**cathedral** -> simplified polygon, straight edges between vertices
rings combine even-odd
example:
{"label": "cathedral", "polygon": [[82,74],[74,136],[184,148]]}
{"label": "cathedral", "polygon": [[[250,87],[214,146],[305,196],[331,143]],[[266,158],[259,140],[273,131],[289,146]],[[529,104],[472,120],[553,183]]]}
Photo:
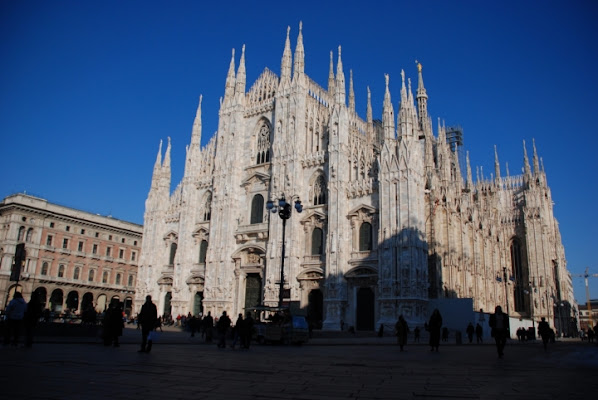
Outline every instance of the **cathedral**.
{"label": "cathedral", "polygon": [[553,327],[559,318],[565,325],[574,315],[573,289],[545,172],[534,143],[530,161],[524,141],[522,152],[524,170],[521,175],[502,174],[495,148],[494,172],[489,180],[477,170],[475,182],[467,153],[462,155],[462,132],[438,122],[435,130],[429,114],[421,64],[417,64],[417,89],[413,91],[410,79],[401,70],[400,97],[395,113],[387,74],[382,117],[373,119],[369,87],[365,119],[356,112],[352,73],[347,83],[339,46],[335,64],[332,51],[326,89],[306,75],[301,24],[293,53],[288,28],[279,75],[266,68],[247,91],[244,46],[237,67],[234,48],[221,100],[217,132],[202,149],[201,96],[186,153],[184,177],[171,192],[170,138],[163,154],[161,142],[145,207],[142,249],[139,262],[135,307],[139,309],[146,295],[152,295],[160,314],[241,313],[256,306],[287,306],[308,316],[316,326],[329,331],[352,325],[356,330],[373,330],[381,324],[393,324],[401,314],[413,325],[427,321],[429,302],[445,299],[472,299],[473,309],[493,310],[499,304],[515,318],[547,318]]}

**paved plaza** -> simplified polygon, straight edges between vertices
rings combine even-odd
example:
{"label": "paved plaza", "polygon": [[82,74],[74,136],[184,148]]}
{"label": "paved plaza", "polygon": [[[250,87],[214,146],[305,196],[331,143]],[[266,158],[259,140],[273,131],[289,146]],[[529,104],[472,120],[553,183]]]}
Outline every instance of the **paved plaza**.
{"label": "paved plaza", "polygon": [[575,340],[565,340],[552,344],[548,352],[543,351],[541,343],[519,343],[512,341],[507,345],[504,359],[498,359],[493,344],[442,344],[438,353],[430,351],[426,344],[409,344],[404,352],[400,352],[392,337],[338,337],[316,338],[304,346],[256,345],[249,350],[218,349],[215,344],[205,344],[201,338],[171,329],[164,332],[150,354],[138,353],[140,331],[126,328],[120,348],[104,347],[97,338],[39,338],[32,349],[9,347],[0,347],[0,384],[3,399],[238,399],[427,399],[571,399],[594,398],[598,392],[598,346]]}

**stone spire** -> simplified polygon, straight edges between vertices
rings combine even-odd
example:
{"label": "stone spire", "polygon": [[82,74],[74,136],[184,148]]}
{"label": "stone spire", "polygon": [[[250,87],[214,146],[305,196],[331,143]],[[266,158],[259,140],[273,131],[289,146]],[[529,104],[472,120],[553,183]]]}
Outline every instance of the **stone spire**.
{"label": "stone spire", "polygon": [[162,140],[160,140],[159,148],[154,166],[152,177],[151,188],[151,190],[154,190],[158,185],[161,173],[161,160],[162,144]]}
{"label": "stone spire", "polygon": [[330,65],[329,70],[328,87],[328,91],[329,95],[333,97],[335,92],[335,79],[333,65],[333,53],[331,50],[330,55]]}
{"label": "stone spire", "polygon": [[466,165],[467,171],[467,188],[471,190],[473,187],[472,172],[471,168],[469,155],[469,151],[467,151],[466,154],[466,161],[467,167]]}
{"label": "stone spire", "polygon": [[353,82],[353,78],[352,69],[350,69],[350,79],[349,98],[349,111],[353,113],[355,113],[355,98]]}
{"label": "stone spire", "polygon": [[525,140],[523,140],[524,161],[524,177],[529,178],[527,179],[531,178],[531,171],[528,157],[526,147]]}
{"label": "stone spire", "polygon": [[171,139],[172,138],[168,137],[168,142],[164,160],[162,164],[161,173],[161,184],[162,188],[167,190],[167,194],[170,192],[171,176]]}
{"label": "stone spire", "polygon": [[385,73],[385,93],[383,107],[383,114],[382,119],[384,134],[384,140],[395,139],[394,111],[389,90],[389,75]]}
{"label": "stone spire", "polygon": [[196,112],[196,116],[193,124],[191,142],[191,148],[197,147],[199,148],[201,143],[202,127],[201,107],[202,101],[202,97],[200,94],[198,107]]}
{"label": "stone spire", "polygon": [[338,48],[338,54],[337,69],[335,86],[336,90],[335,94],[336,96],[336,102],[339,104],[346,105],[346,91],[345,80],[341,56],[341,45]]}
{"label": "stone spire", "polygon": [[367,103],[366,112],[367,132],[368,140],[369,140],[373,143],[377,143],[377,138],[375,137],[373,123],[373,116],[371,102],[371,94],[369,86],[367,88]]}
{"label": "stone spire", "polygon": [[303,75],[305,66],[304,61],[305,54],[304,53],[304,49],[302,31],[302,23],[300,20],[299,27],[299,31],[297,40],[297,44],[295,50],[294,57],[293,80],[296,81],[297,77]]}
{"label": "stone spire", "polygon": [[495,170],[495,181],[498,182],[500,181],[500,166],[498,157],[497,148],[495,144],[494,146],[495,160],[494,164]]}
{"label": "stone spire", "polygon": [[369,86],[367,88],[367,100],[366,119],[368,124],[372,124],[373,122],[373,116],[371,102],[371,92]]}
{"label": "stone spire", "polygon": [[423,131],[428,118],[427,107],[427,100],[428,98],[426,90],[424,86],[422,71],[422,64],[416,61],[418,72],[418,87],[417,92],[418,114],[418,119],[420,127]]}
{"label": "stone spire", "polygon": [[236,77],[235,95],[237,98],[237,103],[243,104],[245,99],[246,79],[245,54],[245,44],[242,47],[242,52],[240,61],[239,66]]}
{"label": "stone spire", "polygon": [[190,176],[193,172],[195,163],[199,162],[198,158],[200,153],[201,143],[202,126],[201,115],[201,109],[202,97],[200,94],[199,100],[199,104],[197,110],[195,119],[193,125],[192,132],[191,141],[190,145],[186,147],[186,159],[185,166],[184,177]]}
{"label": "stone spire", "polygon": [[290,31],[290,26],[287,27],[287,32],[283,54],[281,64],[281,70],[280,85],[284,85],[286,83],[290,83],[291,77],[291,56],[290,37],[289,39]]}
{"label": "stone spire", "polygon": [[533,169],[534,175],[538,175],[540,174],[539,159],[537,154],[537,150],[535,144],[535,139],[532,139],[533,149]]}
{"label": "stone spire", "polygon": [[228,104],[234,96],[235,86],[235,48],[232,49],[232,54],[228,72],[226,80],[225,88],[224,105]]}

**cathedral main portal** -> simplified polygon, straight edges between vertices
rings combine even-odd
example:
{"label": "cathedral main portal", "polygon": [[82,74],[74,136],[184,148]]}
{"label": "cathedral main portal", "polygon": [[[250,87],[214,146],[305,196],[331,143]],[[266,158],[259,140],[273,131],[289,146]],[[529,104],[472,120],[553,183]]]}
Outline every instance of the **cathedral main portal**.
{"label": "cathedral main portal", "polygon": [[374,330],[375,304],[375,298],[374,293],[371,288],[365,288],[363,287],[358,289],[356,299],[356,329],[360,331],[369,331]]}

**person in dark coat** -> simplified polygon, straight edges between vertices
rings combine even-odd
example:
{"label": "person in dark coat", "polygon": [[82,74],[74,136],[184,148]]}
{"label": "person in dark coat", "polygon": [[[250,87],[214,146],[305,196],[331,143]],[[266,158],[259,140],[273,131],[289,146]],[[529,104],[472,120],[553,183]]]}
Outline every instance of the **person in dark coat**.
{"label": "person in dark coat", "polygon": [[141,348],[138,352],[143,352],[150,353],[152,346],[152,340],[148,340],[149,335],[155,328],[158,320],[157,311],[155,304],[153,304],[152,299],[150,295],[148,295],[145,302],[142,307],[138,317],[142,332],[142,339]]}
{"label": "person in dark coat", "polygon": [[10,345],[12,336],[12,345],[17,347],[19,338],[22,327],[27,305],[21,293],[17,291],[15,291],[13,298],[9,303],[5,311],[6,317],[4,329],[4,345]]}
{"label": "person in dark coat", "polygon": [[35,327],[42,315],[42,305],[40,301],[38,292],[34,291],[31,296],[29,303],[27,305],[27,310],[24,316],[24,323],[26,335],[25,346],[28,348],[32,347],[33,341],[33,335]]}
{"label": "person in dark coat", "polygon": [[241,348],[249,349],[253,332],[254,324],[254,320],[252,317],[250,312],[247,312],[246,317],[243,322],[240,333],[240,340],[241,340],[240,344]]}
{"label": "person in dark coat", "polygon": [[216,325],[217,330],[219,339],[218,346],[220,348],[226,348],[226,335],[229,328],[230,328],[231,322],[230,318],[226,315],[228,314],[224,310]]}
{"label": "person in dark coat", "polygon": [[[233,333],[233,341],[231,345],[231,346],[234,350],[235,347],[237,342],[240,342],[241,332],[243,328],[244,321],[242,313],[239,313],[235,325],[234,324],[232,335]],[[242,347],[241,343],[239,347]]]}
{"label": "person in dark coat", "polygon": [[547,350],[547,346],[551,336],[551,329],[548,322],[546,321],[545,317],[542,317],[540,322],[538,325],[538,333],[541,337],[543,342],[543,346],[545,351]]}
{"label": "person in dark coat", "polygon": [[473,340],[473,334],[474,336],[475,329],[472,323],[470,322],[467,327],[466,330],[466,331],[470,345],[471,344]]}
{"label": "person in dark coat", "polygon": [[119,337],[122,336],[124,325],[122,307],[118,299],[113,299],[111,302],[109,307],[105,314],[103,322],[103,331],[104,345],[107,346],[113,345],[115,347],[119,347]]}
{"label": "person in dark coat", "polygon": [[442,317],[438,309],[434,309],[434,310],[429,320],[428,324],[428,328],[430,336],[429,343],[431,347],[431,351],[439,352],[439,347],[441,331],[443,320],[442,322]]}
{"label": "person in dark coat", "polygon": [[208,312],[206,316],[203,318],[202,323],[202,327],[203,331],[205,334],[205,341],[206,343],[210,343],[212,342],[213,332],[213,327],[214,323],[213,318],[211,315],[211,312]]}
{"label": "person in dark coat", "polygon": [[490,327],[492,328],[491,333],[495,340],[498,354],[499,358],[502,358],[504,355],[504,348],[506,344],[506,341],[510,334],[509,331],[510,328],[509,323],[509,316],[502,312],[501,306],[496,306],[495,313],[490,315],[489,322]]}
{"label": "person in dark coat", "polygon": [[397,343],[400,347],[400,351],[403,351],[403,347],[407,342],[407,338],[409,331],[408,325],[406,321],[403,316],[404,315],[400,315],[398,320],[396,324],[395,325],[395,331],[397,338]]}
{"label": "person in dark coat", "polygon": [[475,330],[477,341],[478,344],[483,343],[483,330],[482,326],[478,323],[477,322]]}

